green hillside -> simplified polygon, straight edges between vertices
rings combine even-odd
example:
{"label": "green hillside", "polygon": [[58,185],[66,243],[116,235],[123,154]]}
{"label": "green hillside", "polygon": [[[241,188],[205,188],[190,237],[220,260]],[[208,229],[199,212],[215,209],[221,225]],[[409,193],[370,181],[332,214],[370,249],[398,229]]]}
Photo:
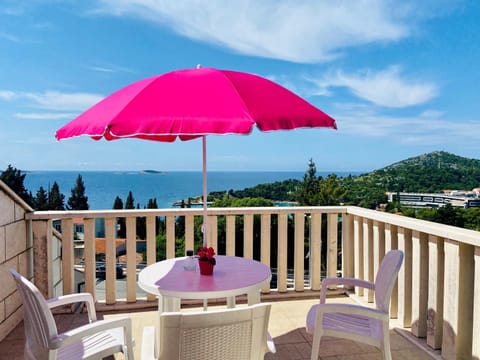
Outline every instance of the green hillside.
{"label": "green hillside", "polygon": [[[356,205],[368,208],[374,208],[379,204],[387,202],[385,192],[440,192],[445,189],[470,190],[480,186],[480,160],[461,157],[447,152],[437,151],[407,159],[368,173],[357,176],[350,176],[338,179],[338,184],[345,190],[346,194],[342,202],[346,204]],[[234,198],[255,197],[261,197],[275,201],[292,201],[296,199],[296,190],[302,182],[297,180],[288,180],[269,184],[261,184],[254,187],[238,191],[229,190],[229,195]],[[225,195],[225,192],[209,193],[214,198],[220,198]]]}
{"label": "green hillside", "polygon": [[461,157],[447,152],[437,151],[404,160],[360,176],[344,178],[343,182],[348,194],[347,203],[372,208],[377,204],[385,202],[385,192],[424,192],[435,193],[447,189],[470,190],[480,186],[480,160]]}
{"label": "green hillside", "polygon": [[469,190],[480,186],[480,160],[474,159],[469,159],[446,152],[438,151],[407,159],[371,173],[371,176],[383,179],[388,188],[394,190],[410,192],[414,191],[429,192],[437,192],[446,189],[462,189]]}

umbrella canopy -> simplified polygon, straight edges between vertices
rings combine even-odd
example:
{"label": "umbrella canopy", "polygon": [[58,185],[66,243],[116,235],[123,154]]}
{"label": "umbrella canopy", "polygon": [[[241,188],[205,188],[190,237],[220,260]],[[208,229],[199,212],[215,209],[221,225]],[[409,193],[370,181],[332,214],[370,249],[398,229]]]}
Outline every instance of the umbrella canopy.
{"label": "umbrella canopy", "polygon": [[[262,131],[287,130],[298,128],[308,128],[327,127],[336,129],[335,120],[300,97],[283,87],[267,79],[248,73],[208,68],[199,68],[174,71],[135,82],[111,94],[64,126],[56,131],[57,140],[81,136],[88,136],[96,140],[103,138],[110,140],[125,138],[135,138],[167,142],[173,142],[178,138],[183,141],[203,137],[203,171],[204,179],[203,190],[204,218],[207,210],[206,193],[206,135],[215,134],[249,134],[255,126]],[[206,245],[206,229],[204,235],[204,245]]]}

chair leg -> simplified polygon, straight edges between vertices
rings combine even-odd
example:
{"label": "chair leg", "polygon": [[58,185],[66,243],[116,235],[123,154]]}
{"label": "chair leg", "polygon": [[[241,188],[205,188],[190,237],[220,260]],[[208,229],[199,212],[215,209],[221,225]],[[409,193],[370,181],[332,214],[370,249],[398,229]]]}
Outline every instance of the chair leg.
{"label": "chair leg", "polygon": [[388,325],[386,327],[384,324],[383,334],[382,349],[382,356],[384,360],[392,360],[391,354],[390,341],[390,337]]}
{"label": "chair leg", "polygon": [[133,360],[134,358],[134,356],[132,346],[127,346],[126,351],[124,351],[124,354],[125,360]]}
{"label": "chair leg", "polygon": [[312,349],[311,356],[311,360],[318,360],[319,352],[320,342],[322,335],[322,331],[315,328],[313,338]]}

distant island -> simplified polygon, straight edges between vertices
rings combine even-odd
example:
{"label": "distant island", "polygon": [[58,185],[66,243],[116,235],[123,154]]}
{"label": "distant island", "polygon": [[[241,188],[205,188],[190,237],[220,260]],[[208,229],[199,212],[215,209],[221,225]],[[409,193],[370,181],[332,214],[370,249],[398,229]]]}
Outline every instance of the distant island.
{"label": "distant island", "polygon": [[155,170],[149,169],[144,170],[140,171],[145,174],[163,174],[166,172],[162,171]]}

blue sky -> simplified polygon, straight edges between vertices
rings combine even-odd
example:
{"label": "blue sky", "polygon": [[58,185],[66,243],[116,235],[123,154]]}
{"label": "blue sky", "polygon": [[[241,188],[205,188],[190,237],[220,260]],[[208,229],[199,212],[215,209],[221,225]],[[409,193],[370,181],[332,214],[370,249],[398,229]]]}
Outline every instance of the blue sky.
{"label": "blue sky", "polygon": [[379,0],[295,1],[266,0],[233,2],[212,0],[206,1],[91,0],[75,1],[36,0],[27,1],[0,0],[0,171],[10,164],[22,170],[201,170],[201,141],[162,143],[130,139],[109,142],[80,138],[56,142],[54,131],[107,95],[137,80],[178,69],[192,68],[197,65],[255,73],[278,82],[298,94],[336,119],[339,131],[328,129],[309,129],[263,133],[255,131],[248,136],[208,136],[208,170],[306,170],[311,157],[320,171],[370,171],[410,157],[438,150],[448,151],[468,158],[479,158],[480,110],[480,1],[430,0],[383,1]]}

